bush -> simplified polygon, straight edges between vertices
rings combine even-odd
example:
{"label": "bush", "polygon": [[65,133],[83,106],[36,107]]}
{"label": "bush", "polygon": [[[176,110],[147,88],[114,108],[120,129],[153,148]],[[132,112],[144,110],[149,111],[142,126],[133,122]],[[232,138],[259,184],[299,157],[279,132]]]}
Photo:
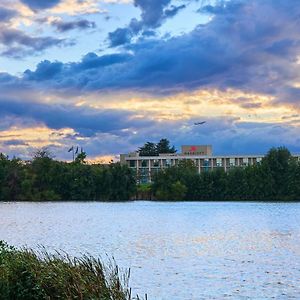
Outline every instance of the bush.
{"label": "bush", "polygon": [[0,300],[16,299],[20,300],[51,299],[90,299],[113,300],[127,300],[131,299],[130,291],[128,287],[129,272],[120,276],[118,267],[114,263],[110,263],[108,267],[105,267],[100,260],[87,255],[80,258],[72,258],[65,254],[60,253],[50,254],[43,250],[39,252],[35,252],[29,249],[19,249],[9,246],[5,243],[0,241]]}

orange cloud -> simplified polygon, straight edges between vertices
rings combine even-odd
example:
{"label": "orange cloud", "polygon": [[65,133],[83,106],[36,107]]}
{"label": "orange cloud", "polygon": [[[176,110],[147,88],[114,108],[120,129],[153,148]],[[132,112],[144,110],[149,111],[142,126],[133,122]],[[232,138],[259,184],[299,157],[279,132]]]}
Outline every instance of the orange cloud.
{"label": "orange cloud", "polygon": [[274,105],[272,96],[253,93],[247,93],[239,90],[229,89],[222,91],[215,89],[206,89],[188,93],[180,93],[176,95],[168,96],[151,96],[143,94],[137,95],[108,94],[103,96],[91,95],[82,99],[77,103],[84,103],[96,108],[109,109],[121,109],[133,111],[140,117],[151,117],[156,120],[187,120],[193,118],[204,118],[228,116],[234,117],[238,117],[241,121],[282,123],[282,117],[286,115],[290,115],[296,112],[295,108],[288,105],[280,104]]}

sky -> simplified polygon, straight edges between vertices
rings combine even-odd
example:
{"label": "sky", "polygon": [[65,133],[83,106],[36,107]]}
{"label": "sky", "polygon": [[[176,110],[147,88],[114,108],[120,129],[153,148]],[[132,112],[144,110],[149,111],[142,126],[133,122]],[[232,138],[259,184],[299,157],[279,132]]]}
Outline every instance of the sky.
{"label": "sky", "polygon": [[[300,4],[298,0],[86,0],[0,0],[0,152],[28,160],[37,149],[47,147],[57,159],[71,160],[68,150],[72,145],[82,147],[92,161],[103,161],[117,158],[119,154],[134,151],[148,141],[156,142],[166,137],[179,149],[181,144],[212,144],[214,154],[264,154],[270,147],[285,146],[295,153],[300,153]],[[202,126],[195,126],[194,122],[207,121]]]}

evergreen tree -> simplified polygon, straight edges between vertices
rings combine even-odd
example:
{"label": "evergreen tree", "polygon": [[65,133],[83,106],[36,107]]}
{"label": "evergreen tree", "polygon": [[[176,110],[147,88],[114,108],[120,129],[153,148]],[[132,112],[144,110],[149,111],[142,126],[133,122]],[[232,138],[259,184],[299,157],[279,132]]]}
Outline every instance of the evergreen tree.
{"label": "evergreen tree", "polygon": [[171,147],[170,144],[169,140],[164,138],[165,139],[162,139],[158,142],[156,146],[156,150],[158,154],[171,153],[175,153],[176,151],[174,146]]}
{"label": "evergreen tree", "polygon": [[157,148],[155,143],[150,142],[146,142],[144,146],[140,147],[138,151],[140,156],[158,156]]}
{"label": "evergreen tree", "polygon": [[140,156],[158,156],[159,154],[174,153],[176,152],[176,150],[174,146],[171,147],[170,145],[170,141],[169,140],[164,138],[165,139],[161,139],[158,143],[148,142],[143,145],[145,146],[140,147],[138,151]]}

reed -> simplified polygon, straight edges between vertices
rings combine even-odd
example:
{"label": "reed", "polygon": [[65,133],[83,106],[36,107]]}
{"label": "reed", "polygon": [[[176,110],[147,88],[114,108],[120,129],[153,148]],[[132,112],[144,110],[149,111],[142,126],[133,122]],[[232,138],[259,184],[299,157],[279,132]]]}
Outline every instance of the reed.
{"label": "reed", "polygon": [[43,247],[38,251],[34,251],[26,248],[18,249],[8,245],[4,242],[0,240],[0,300],[5,300],[16,299],[20,300],[51,299],[78,299],[123,300],[133,300],[129,286],[130,269],[128,272],[121,272],[113,260],[104,265],[100,259],[87,255],[78,258],[74,258],[63,252],[57,252],[50,254]]}

